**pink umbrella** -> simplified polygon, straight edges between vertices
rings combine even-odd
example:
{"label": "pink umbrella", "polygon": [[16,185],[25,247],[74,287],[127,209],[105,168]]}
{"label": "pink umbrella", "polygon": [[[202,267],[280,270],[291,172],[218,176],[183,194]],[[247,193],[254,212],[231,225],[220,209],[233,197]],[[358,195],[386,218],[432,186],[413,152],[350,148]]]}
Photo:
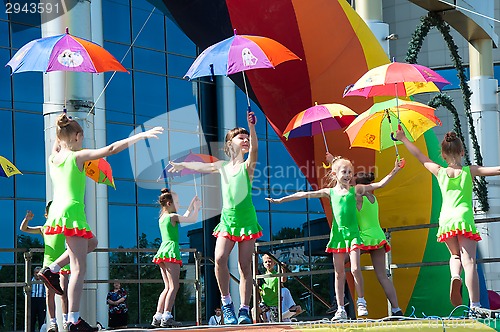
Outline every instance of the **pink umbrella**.
{"label": "pink umbrella", "polygon": [[352,110],[346,106],[339,104],[324,104],[318,105],[316,102],[315,105],[295,115],[289,123],[283,132],[283,136],[288,139],[295,137],[312,136],[321,133],[324,141],[327,153],[329,151],[324,132],[327,131],[339,129],[346,127],[356,118],[357,114]]}
{"label": "pink umbrella", "polygon": [[287,48],[275,40],[266,37],[247,35],[237,35],[234,29],[234,35],[209,47],[202,52],[195,60],[184,77],[190,80],[198,77],[220,75],[229,75],[242,72],[247,100],[248,111],[250,111],[250,103],[245,75],[244,71],[253,69],[266,68],[272,68],[286,61],[293,60],[300,60],[300,58]]}

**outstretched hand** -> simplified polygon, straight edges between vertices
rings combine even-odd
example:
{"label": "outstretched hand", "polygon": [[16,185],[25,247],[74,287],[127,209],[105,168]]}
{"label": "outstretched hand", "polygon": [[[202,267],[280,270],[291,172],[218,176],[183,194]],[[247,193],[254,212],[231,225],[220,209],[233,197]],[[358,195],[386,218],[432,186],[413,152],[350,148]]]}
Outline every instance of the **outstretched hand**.
{"label": "outstretched hand", "polygon": [[194,196],[190,204],[190,206],[192,206],[194,210],[199,210],[201,206],[201,201],[198,196]]}
{"label": "outstretched hand", "polygon": [[326,153],[325,158],[328,163],[332,163],[332,162],[334,158],[334,157],[331,153],[327,152]]}
{"label": "outstretched hand", "polygon": [[165,128],[158,126],[144,132],[143,133],[144,138],[158,138],[158,135],[162,134]]}
{"label": "outstretched hand", "polygon": [[31,210],[27,210],[25,218],[28,222],[29,221],[33,219],[34,215]]}
{"label": "outstretched hand", "polygon": [[271,203],[281,203],[281,198],[277,199],[271,198],[264,198]]}
{"label": "outstretched hand", "polygon": [[400,141],[401,141],[406,138],[406,136],[403,130],[402,129],[398,129],[396,132],[396,139]]}
{"label": "outstretched hand", "polygon": [[173,173],[178,172],[184,169],[186,167],[180,162],[176,162],[170,161],[169,163],[172,167],[167,171]]}
{"label": "outstretched hand", "polygon": [[406,162],[404,158],[396,158],[395,163],[394,169],[398,171],[402,168],[404,167],[405,163]]}
{"label": "outstretched hand", "polygon": [[248,112],[247,113],[247,120],[249,128],[255,126],[257,122],[257,119],[254,112],[252,111]]}

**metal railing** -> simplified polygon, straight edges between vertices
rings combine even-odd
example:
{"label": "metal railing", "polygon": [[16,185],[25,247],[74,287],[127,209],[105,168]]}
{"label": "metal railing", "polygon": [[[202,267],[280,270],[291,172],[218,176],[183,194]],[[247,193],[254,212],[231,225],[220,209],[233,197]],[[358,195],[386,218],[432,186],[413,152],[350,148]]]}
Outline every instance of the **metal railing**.
{"label": "metal railing", "polygon": [[[322,274],[330,274],[336,271],[333,269],[325,269],[312,271],[292,272],[283,272],[281,262],[271,254],[271,258],[277,263],[278,272],[271,275],[258,273],[258,255],[269,254],[269,252],[259,250],[260,247],[269,247],[309,241],[325,240],[329,239],[329,235],[324,235],[260,242],[255,243],[253,262],[253,278],[254,282],[253,293],[253,307],[258,309],[259,287],[256,280],[270,278],[293,277],[297,280],[299,276],[306,276]],[[386,255],[386,268],[388,277],[392,280],[392,269],[423,267],[448,265],[450,261],[419,262],[396,264],[392,263],[391,249]],[[396,232],[436,228],[440,226],[437,224],[419,224],[421,225],[402,226],[386,228],[385,231],[386,237],[389,243],[393,232]],[[493,217],[491,218],[483,218],[474,220],[476,225],[480,224],[500,222],[500,217]],[[308,292],[319,300],[323,304],[328,307],[328,303],[317,294],[314,290],[300,282],[299,282]],[[484,258],[477,260],[477,263],[496,263],[500,262],[500,258]],[[279,322],[282,322],[281,296],[278,296],[278,316]],[[371,270],[375,270],[372,265],[361,266],[362,271]],[[278,294],[281,294],[281,282],[278,282]],[[391,314],[391,307],[388,301],[388,314]]]}
{"label": "metal railing", "polygon": [[[0,288],[22,287],[24,292],[25,304],[24,326],[26,332],[30,331],[31,317],[31,294],[32,284],[39,284],[43,282],[39,281],[32,281],[31,271],[32,269],[32,261],[33,253],[43,253],[45,248],[30,248],[10,249],[0,248],[0,252],[4,252],[23,253],[24,259],[24,282],[16,282],[0,283]],[[193,248],[180,249],[181,252],[193,253],[195,270],[195,279],[180,279],[179,282],[186,284],[193,284],[195,291],[195,320],[197,325],[201,325],[202,321],[202,298],[201,294],[202,290],[200,281],[201,277],[201,267],[202,257],[200,252]],[[113,253],[117,252],[138,253],[156,253],[157,249],[138,248],[123,248],[113,249],[97,248],[92,252],[99,253]],[[119,282],[125,284],[140,284],[163,283],[163,279],[120,279]],[[84,284],[99,284],[114,283],[117,279],[85,279]],[[14,331],[16,323],[14,320]]]}

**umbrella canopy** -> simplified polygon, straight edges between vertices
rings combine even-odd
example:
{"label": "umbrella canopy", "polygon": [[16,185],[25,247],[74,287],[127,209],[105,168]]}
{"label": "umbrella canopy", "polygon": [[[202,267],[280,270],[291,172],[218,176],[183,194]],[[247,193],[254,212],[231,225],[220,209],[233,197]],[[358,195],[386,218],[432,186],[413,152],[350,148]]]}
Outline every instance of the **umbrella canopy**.
{"label": "umbrella canopy", "polygon": [[311,136],[327,131],[339,129],[346,127],[354,120],[357,115],[353,110],[341,104],[331,103],[333,104],[320,104],[319,106],[316,102],[316,105],[302,111],[293,117],[283,132],[283,136],[288,139],[296,137]]}
{"label": "umbrella canopy", "polygon": [[267,37],[246,35],[237,35],[235,30],[234,36],[230,37],[207,48],[199,55],[193,63],[184,77],[190,80],[198,77],[220,75],[229,75],[253,69],[266,68],[273,68],[283,62],[300,58],[283,45],[276,41]]}
{"label": "umbrella canopy", "polygon": [[101,159],[93,160],[85,162],[84,167],[87,177],[93,180],[97,183],[105,184],[112,187],[116,189],[113,178],[112,171],[110,164],[104,159],[100,158]]}
{"label": "umbrella canopy", "polygon": [[396,62],[392,62],[372,69],[367,72],[355,83],[351,86],[347,86],[344,96],[363,96],[367,98],[375,96],[410,96],[418,93],[431,92],[438,92],[446,85],[451,83],[431,69],[422,65]]}
{"label": "umbrella canopy", "polygon": [[359,115],[345,130],[351,143],[351,147],[363,147],[379,151],[392,146],[396,143],[391,137],[391,133],[394,133],[397,128],[398,116],[397,111],[399,108],[399,114],[400,126],[410,140],[413,141],[417,139],[427,130],[437,125],[441,125],[441,121],[434,114],[435,109],[431,107],[421,103],[410,101],[393,99],[383,102],[374,104],[371,108]]}
{"label": "umbrella canopy", "polygon": [[9,177],[16,174],[22,174],[10,161],[5,158],[1,156],[0,157],[0,177]]}
{"label": "umbrella canopy", "polygon": [[42,38],[31,41],[18,50],[14,56],[6,65],[12,67],[12,74],[21,72],[32,71],[50,72],[53,71],[65,71],[97,73],[111,71],[117,71],[126,72],[127,70],[107,51],[99,45],[87,40],[70,35],[67,28],[65,34]]}
{"label": "umbrella canopy", "polygon": [[[210,155],[193,153],[190,151],[189,153],[178,158],[172,161],[177,163],[180,162],[193,162],[212,163],[218,161],[219,159]],[[185,168],[178,172],[169,172],[170,169],[172,169],[172,165],[168,164],[164,169],[158,180],[168,178],[166,177],[174,178],[172,177],[183,176],[193,174],[198,174],[199,172],[189,169]]]}

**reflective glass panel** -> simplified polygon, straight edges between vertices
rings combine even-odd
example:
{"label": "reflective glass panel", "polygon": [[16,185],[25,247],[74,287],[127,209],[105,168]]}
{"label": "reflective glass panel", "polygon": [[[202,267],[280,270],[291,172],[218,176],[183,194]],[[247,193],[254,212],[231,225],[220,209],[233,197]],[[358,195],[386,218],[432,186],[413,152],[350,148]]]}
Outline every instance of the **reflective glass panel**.
{"label": "reflective glass panel", "polygon": [[45,159],[44,126],[42,114],[35,114],[16,112],[14,116],[15,124],[15,138],[14,142],[16,150],[16,157],[15,164],[20,171],[30,171],[45,172],[45,168],[46,164]]}
{"label": "reflective glass panel", "polygon": [[108,208],[108,217],[109,231],[108,235],[109,239],[109,248],[116,248],[121,247],[126,248],[133,248],[137,246],[136,216],[136,206],[127,206],[110,204]]}

